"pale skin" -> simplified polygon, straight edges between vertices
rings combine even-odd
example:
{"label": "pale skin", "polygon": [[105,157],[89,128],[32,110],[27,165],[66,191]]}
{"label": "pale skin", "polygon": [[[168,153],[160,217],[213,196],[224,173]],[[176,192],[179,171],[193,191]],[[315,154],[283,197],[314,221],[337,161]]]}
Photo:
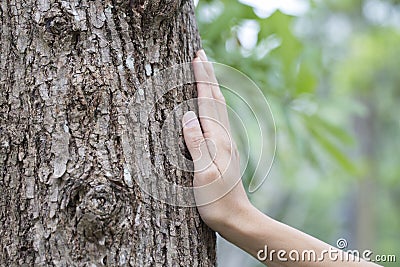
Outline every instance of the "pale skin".
{"label": "pale skin", "polygon": [[[201,218],[208,226],[229,241],[253,256],[269,266],[380,266],[363,260],[349,261],[340,261],[340,255],[346,258],[347,254],[330,245],[291,227],[277,221],[262,213],[252,205],[247,196],[240,178],[239,155],[233,140],[231,139],[229,121],[224,97],[221,92],[216,79],[212,65],[208,61],[204,51],[200,49],[197,53],[193,63],[198,92],[199,120],[194,112],[190,111],[183,116],[183,130],[185,141],[194,162],[194,178],[193,182],[195,198]],[[314,250],[317,256],[317,261],[312,260],[296,261],[291,259],[296,258],[295,254],[290,258],[288,253],[294,250],[300,253],[300,259],[303,251]],[[265,246],[268,247],[268,255],[272,252],[272,257],[265,257]],[[337,254],[339,260],[335,260]]]}

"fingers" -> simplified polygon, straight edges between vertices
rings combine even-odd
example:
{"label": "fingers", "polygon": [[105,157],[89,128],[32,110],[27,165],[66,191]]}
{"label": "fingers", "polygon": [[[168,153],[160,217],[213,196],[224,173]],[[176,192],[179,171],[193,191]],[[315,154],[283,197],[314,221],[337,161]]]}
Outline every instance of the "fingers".
{"label": "fingers", "polygon": [[[212,99],[206,102],[213,102],[213,104],[209,103],[206,105],[201,105],[205,109],[200,109],[200,102],[199,105],[199,109],[200,117],[204,116],[211,115],[210,117],[219,121],[226,131],[230,131],[229,120],[226,106],[225,99],[221,91],[214,73],[214,70],[211,62],[209,62],[203,49],[196,53],[196,57],[193,65],[194,67],[195,76],[197,83],[199,98],[202,96]],[[212,112],[207,109],[213,108],[216,109]]]}
{"label": "fingers", "polygon": [[207,144],[202,132],[199,122],[196,115],[193,111],[188,111],[190,112],[185,113],[183,117],[183,131],[185,142],[192,157],[194,165],[195,172],[199,172],[204,170],[208,168],[212,163],[212,159],[208,150]]}
{"label": "fingers", "polygon": [[204,133],[206,137],[211,137],[211,134],[217,129],[218,125],[219,118],[218,113],[216,106],[216,102],[213,96],[212,89],[212,85],[209,81],[208,75],[203,63],[200,58],[196,57],[193,63],[195,78],[197,82],[198,100],[199,114],[201,123]]}
{"label": "fingers", "polygon": [[211,62],[209,62],[204,50],[199,50],[196,54],[196,56],[200,58],[206,71],[209,78],[209,81],[215,85],[218,83],[214,73],[214,70]]}
{"label": "fingers", "polygon": [[230,133],[228,116],[224,98],[217,83],[211,63],[207,61],[204,51],[200,50],[197,55],[193,63],[195,77],[197,82],[199,114],[202,127],[204,131],[204,137],[209,139],[213,142],[207,142],[209,152],[214,158],[214,162],[222,173],[227,172],[233,156],[231,151],[234,151],[233,141]]}

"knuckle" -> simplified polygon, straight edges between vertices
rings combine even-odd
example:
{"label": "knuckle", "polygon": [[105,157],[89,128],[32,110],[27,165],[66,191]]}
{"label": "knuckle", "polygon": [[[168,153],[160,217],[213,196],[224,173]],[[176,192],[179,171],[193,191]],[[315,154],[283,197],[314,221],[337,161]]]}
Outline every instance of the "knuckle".
{"label": "knuckle", "polygon": [[197,174],[197,178],[204,183],[212,182],[213,181],[217,179],[220,175],[220,173],[217,167],[213,164],[208,168],[200,173]]}
{"label": "knuckle", "polygon": [[213,132],[206,129],[205,129],[203,134],[204,136],[204,138],[209,139],[213,139],[214,137],[214,136]]}
{"label": "knuckle", "polygon": [[199,134],[193,134],[188,137],[188,142],[189,140],[188,146],[192,148],[198,148],[204,140],[203,136]]}
{"label": "knuckle", "polygon": [[214,178],[214,179],[219,177],[220,173],[218,169],[215,165],[211,165],[213,166],[209,168],[207,172],[207,175],[212,178]]}
{"label": "knuckle", "polygon": [[214,101],[210,98],[208,97],[199,97],[198,100],[198,105],[201,106],[208,106],[212,104],[213,102],[211,101]]}
{"label": "knuckle", "polygon": [[233,143],[229,140],[220,140],[219,145],[219,147],[225,151],[229,152],[230,153],[235,150]]}

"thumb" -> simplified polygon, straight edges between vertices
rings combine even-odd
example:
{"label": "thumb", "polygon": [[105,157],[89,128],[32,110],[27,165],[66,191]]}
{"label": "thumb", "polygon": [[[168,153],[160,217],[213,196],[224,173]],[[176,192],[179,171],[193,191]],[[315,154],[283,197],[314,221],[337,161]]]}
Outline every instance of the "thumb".
{"label": "thumb", "polygon": [[199,121],[196,115],[193,111],[188,111],[190,112],[185,113],[183,117],[183,132],[186,145],[187,146],[193,160],[194,166],[196,172],[204,170],[209,166],[212,162],[205,139],[202,132]]}

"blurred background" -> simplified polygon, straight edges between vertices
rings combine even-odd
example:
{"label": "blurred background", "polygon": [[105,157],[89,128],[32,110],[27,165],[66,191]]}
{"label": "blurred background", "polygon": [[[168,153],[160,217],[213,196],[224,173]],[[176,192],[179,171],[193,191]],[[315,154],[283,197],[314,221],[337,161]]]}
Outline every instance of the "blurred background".
{"label": "blurred background", "polygon": [[[376,254],[395,255],[400,263],[400,45],[400,1],[390,0],[241,0],[195,0],[198,21],[204,48],[210,60],[230,65],[248,75],[259,87],[268,100],[275,118],[277,134],[277,151],[274,163],[268,178],[256,192],[249,195],[253,203],[261,210],[272,217],[334,245],[339,238],[346,238],[349,249],[370,249]],[[220,238],[218,242],[218,262],[221,267],[261,266],[258,262]],[[248,186],[251,176],[244,176],[244,184]],[[380,263],[385,266],[397,266],[398,263]],[[256,144],[261,140],[254,138],[249,141]]]}

